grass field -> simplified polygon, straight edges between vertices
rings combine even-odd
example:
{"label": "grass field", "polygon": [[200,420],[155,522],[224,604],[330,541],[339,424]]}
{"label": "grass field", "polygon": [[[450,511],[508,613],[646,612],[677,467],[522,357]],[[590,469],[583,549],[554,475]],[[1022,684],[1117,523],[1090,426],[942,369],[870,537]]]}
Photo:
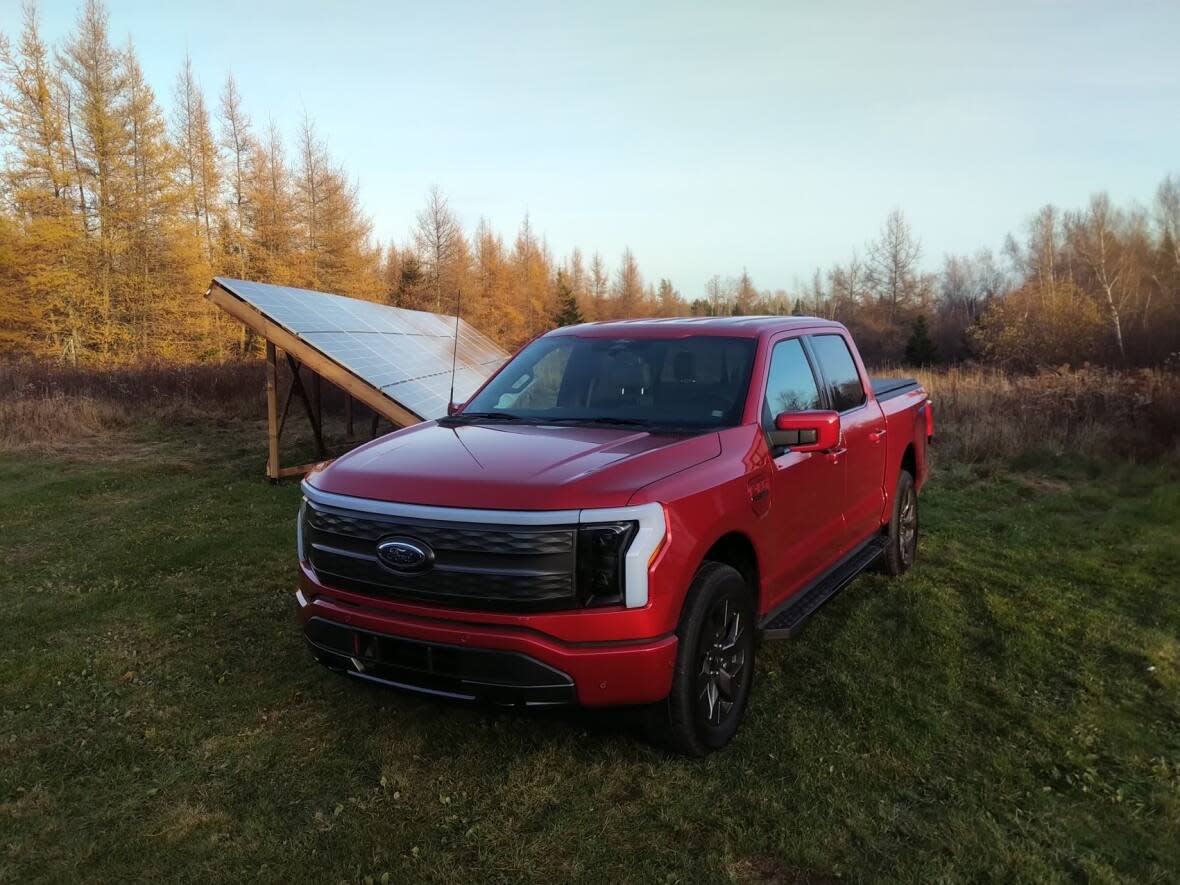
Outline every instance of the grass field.
{"label": "grass field", "polygon": [[646,744],[626,713],[515,713],[452,705],[363,686],[323,671],[310,662],[292,618],[294,484],[273,487],[262,481],[260,429],[237,420],[156,426],[117,450],[0,455],[0,708],[0,881],[235,880],[342,882],[610,881],[787,883],[871,880],[1175,881],[1180,874],[1180,471],[1173,459],[1146,464],[1042,459],[960,467],[940,465],[922,501],[924,532],[918,567],[901,581],[863,577],[819,614],[796,640],[761,645],[751,714],[733,746],[700,762],[673,758]]}

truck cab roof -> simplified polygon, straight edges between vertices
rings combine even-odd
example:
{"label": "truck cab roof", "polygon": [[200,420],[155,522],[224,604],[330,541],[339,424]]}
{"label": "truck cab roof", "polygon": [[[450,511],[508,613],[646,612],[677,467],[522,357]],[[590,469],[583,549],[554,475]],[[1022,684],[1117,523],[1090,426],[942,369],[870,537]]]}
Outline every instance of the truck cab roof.
{"label": "truck cab roof", "polygon": [[544,336],[576,335],[585,337],[672,338],[700,335],[708,335],[755,338],[783,331],[821,328],[844,329],[842,325],[833,321],[811,316],[740,316],[736,317],[679,317],[619,320],[588,323],[556,329]]}

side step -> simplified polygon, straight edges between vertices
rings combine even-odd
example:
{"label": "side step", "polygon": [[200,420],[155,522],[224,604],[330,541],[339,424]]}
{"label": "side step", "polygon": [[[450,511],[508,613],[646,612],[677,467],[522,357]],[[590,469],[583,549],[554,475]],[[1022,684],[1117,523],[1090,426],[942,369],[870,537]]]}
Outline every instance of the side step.
{"label": "side step", "polygon": [[866,569],[883,553],[889,541],[886,536],[874,536],[849,554],[807,588],[794,594],[783,604],[766,616],[759,626],[766,638],[789,638],[800,628],[804,621]]}

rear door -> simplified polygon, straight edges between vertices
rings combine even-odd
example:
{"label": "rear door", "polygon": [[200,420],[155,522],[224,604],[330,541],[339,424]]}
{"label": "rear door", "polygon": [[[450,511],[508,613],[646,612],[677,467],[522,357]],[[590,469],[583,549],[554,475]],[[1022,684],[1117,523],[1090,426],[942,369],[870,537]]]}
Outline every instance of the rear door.
{"label": "rear door", "polygon": [[[816,452],[802,453],[772,450],[771,504],[768,518],[771,525],[771,542],[775,552],[768,564],[768,584],[772,598],[768,601],[772,607],[806,583],[835,559],[846,533],[843,526],[844,468],[843,459]],[[772,430],[775,416],[780,413],[826,408],[826,400],[820,379],[800,337],[784,337],[773,342],[761,416],[763,430]]]}
{"label": "rear door", "polygon": [[849,342],[841,333],[809,335],[808,342],[826,385],[831,408],[840,413],[845,449],[842,459],[846,464],[843,512],[846,532],[842,551],[849,549],[879,528],[884,504],[883,482],[886,459],[886,421],[879,404],[868,394]]}

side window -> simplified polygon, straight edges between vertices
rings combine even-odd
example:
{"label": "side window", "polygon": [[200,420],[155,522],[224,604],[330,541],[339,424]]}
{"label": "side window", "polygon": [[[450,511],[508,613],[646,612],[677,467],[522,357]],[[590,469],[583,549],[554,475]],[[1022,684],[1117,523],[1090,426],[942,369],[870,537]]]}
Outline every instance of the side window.
{"label": "side window", "polygon": [[812,347],[831,388],[834,409],[840,413],[864,404],[866,396],[855,362],[843,337],[839,335],[821,335],[811,338]]}
{"label": "side window", "polygon": [[814,375],[799,339],[787,339],[776,344],[772,352],[763,411],[764,421],[769,425],[775,416],[784,412],[812,410],[822,408],[819,391]]}

